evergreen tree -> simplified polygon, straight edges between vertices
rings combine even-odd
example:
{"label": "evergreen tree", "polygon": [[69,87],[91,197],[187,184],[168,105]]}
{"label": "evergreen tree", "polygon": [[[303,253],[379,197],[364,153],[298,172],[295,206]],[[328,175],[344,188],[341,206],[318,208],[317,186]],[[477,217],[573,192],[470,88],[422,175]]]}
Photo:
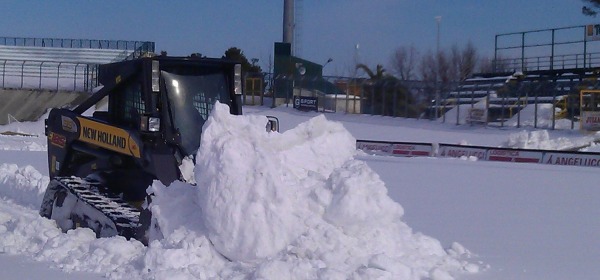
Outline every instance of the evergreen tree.
{"label": "evergreen tree", "polygon": [[251,64],[244,54],[242,50],[238,48],[234,47],[232,47],[225,51],[223,58],[231,59],[239,62],[242,66],[242,72],[245,73],[262,73],[262,70],[260,66],[255,64],[259,60],[257,59],[252,59],[253,63]]}
{"label": "evergreen tree", "polygon": [[368,82],[363,85],[364,95],[365,100],[363,112],[379,115],[391,116],[416,117],[419,115],[419,111],[409,90],[403,85],[401,81],[391,75],[388,75],[382,65],[377,65],[374,71],[364,64],[358,64],[356,67],[357,70],[363,70],[369,77]]}

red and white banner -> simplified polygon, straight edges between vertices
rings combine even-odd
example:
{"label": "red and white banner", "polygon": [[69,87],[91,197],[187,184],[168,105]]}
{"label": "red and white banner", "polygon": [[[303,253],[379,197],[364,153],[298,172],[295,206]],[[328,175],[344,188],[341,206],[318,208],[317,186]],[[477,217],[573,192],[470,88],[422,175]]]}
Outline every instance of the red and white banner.
{"label": "red and white banner", "polygon": [[600,112],[598,111],[582,111],[581,114],[581,119],[580,123],[582,129],[590,131],[596,131],[600,130]]}
{"label": "red and white banner", "polygon": [[543,158],[543,152],[535,151],[525,151],[513,149],[488,149],[487,156],[486,160],[491,161],[515,162],[528,163],[541,163]]}
{"label": "red and white banner", "polygon": [[358,149],[362,150],[368,153],[376,154],[381,155],[389,155],[391,150],[391,144],[389,143],[381,142],[377,142],[363,141],[361,140],[356,143]]}
{"label": "red and white banner", "polygon": [[392,145],[392,149],[391,151],[394,156],[405,156],[409,157],[420,156],[431,156],[432,152],[432,145],[430,144],[403,143],[402,143],[397,143]]}
{"label": "red and white banner", "polygon": [[449,144],[440,144],[436,154],[434,151],[433,144],[425,143],[397,142],[371,141],[357,140],[357,148],[366,152],[377,155],[408,157],[422,156],[447,157],[455,158],[468,157],[475,157],[480,160],[525,163],[538,163],[556,165],[600,167],[600,153],[582,152],[561,152],[542,150],[527,150],[504,148],[497,148],[478,146],[468,146]]}

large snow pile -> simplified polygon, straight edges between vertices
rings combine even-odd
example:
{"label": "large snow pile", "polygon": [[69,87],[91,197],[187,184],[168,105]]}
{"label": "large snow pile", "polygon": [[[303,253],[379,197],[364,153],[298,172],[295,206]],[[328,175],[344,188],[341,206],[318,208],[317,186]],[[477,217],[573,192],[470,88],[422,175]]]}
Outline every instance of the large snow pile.
{"label": "large snow pile", "polygon": [[529,104],[524,107],[516,114],[505,123],[505,125],[512,126],[516,126],[520,123],[521,126],[534,126],[540,128],[552,128],[553,122],[553,118],[555,118],[554,124],[555,128],[569,129],[571,126],[571,120],[555,117],[556,113],[560,112],[560,108],[553,107],[553,104]]}
{"label": "large snow pile", "polygon": [[155,194],[151,208],[164,237],[162,241],[156,240],[150,244],[145,260],[150,276],[191,275],[198,277],[236,278],[246,275],[261,279],[338,279],[359,278],[418,279],[422,278],[447,279],[460,272],[475,272],[479,267],[459,259],[466,251],[457,243],[447,253],[436,239],[414,232],[401,219],[404,209],[388,197],[385,185],[365,163],[354,159],[355,140],[340,124],[328,121],[322,115],[283,133],[265,133],[266,118],[259,116],[232,116],[225,105],[217,104],[204,128],[202,142],[194,172],[197,186],[179,182],[167,187],[156,181],[151,189]]}

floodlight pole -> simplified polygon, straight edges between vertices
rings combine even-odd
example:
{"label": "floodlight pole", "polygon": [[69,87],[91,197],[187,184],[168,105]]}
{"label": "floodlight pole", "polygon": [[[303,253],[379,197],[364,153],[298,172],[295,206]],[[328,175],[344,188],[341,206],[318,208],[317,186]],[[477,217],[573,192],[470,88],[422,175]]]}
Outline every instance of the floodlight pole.
{"label": "floodlight pole", "polygon": [[437,35],[436,48],[436,52],[439,53],[440,49],[440,33],[441,21],[442,17],[440,16],[436,16],[435,19],[437,23]]}
{"label": "floodlight pole", "polygon": [[[440,99],[439,87],[437,75],[436,74],[436,79],[435,84],[436,82],[435,93],[435,115],[436,121],[439,117],[439,110],[440,102],[439,97]],[[442,16],[436,16],[435,19],[437,23],[437,30],[436,51],[436,56],[439,56],[440,50],[440,28]]]}

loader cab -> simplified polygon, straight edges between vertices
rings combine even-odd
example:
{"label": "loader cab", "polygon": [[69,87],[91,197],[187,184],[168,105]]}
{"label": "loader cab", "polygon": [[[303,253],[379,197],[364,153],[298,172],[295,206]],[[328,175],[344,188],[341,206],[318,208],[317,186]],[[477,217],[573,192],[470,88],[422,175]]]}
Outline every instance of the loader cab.
{"label": "loader cab", "polygon": [[116,82],[115,88],[109,95],[109,108],[107,113],[109,122],[133,130],[138,131],[147,139],[155,138],[155,142],[161,141],[177,147],[178,153],[182,156],[194,155],[199,147],[202,127],[207,119],[214,105],[217,101],[230,107],[230,113],[236,115],[242,114],[241,97],[241,65],[223,59],[195,58],[155,57],[137,60],[136,62],[124,62],[100,67],[100,77],[104,79],[103,83]]}

